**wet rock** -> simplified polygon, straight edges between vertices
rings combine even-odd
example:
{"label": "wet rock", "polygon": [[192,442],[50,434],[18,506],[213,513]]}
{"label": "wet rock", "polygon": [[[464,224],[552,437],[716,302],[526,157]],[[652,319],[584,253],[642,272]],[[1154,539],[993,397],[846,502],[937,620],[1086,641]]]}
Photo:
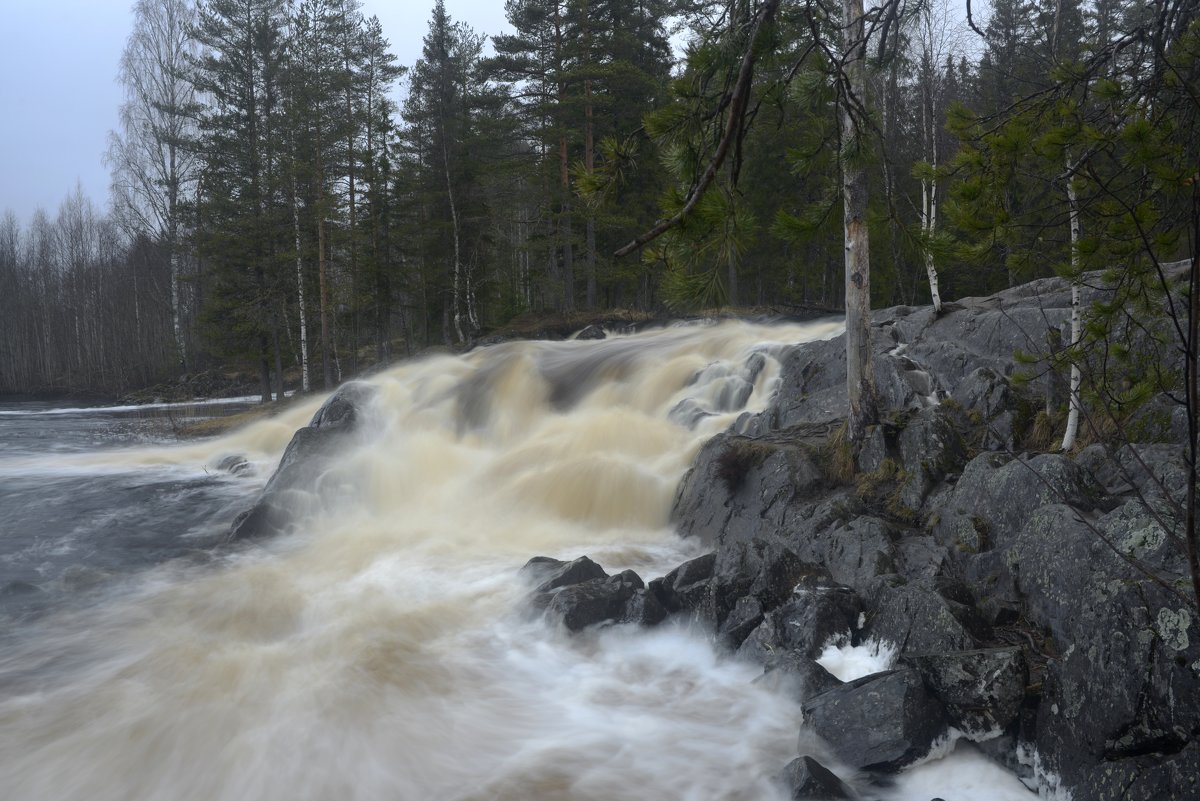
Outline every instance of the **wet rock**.
{"label": "wet rock", "polygon": [[529,577],[530,580],[539,582],[535,589],[535,593],[547,593],[558,588],[598,578],[607,578],[607,574],[602,567],[586,556],[582,556],[572,561],[568,562],[545,557],[533,557],[520,570],[521,575]]}
{"label": "wet rock", "polygon": [[738,651],[739,656],[765,665],[774,654],[793,652],[809,659],[815,659],[827,644],[833,641],[849,642],[857,626],[863,607],[861,598],[848,587],[827,583],[814,582],[807,586],[798,588],[789,600],[777,609],[765,615],[763,622],[748,636]]}
{"label": "wet rock", "polygon": [[712,592],[712,577],[716,562],[716,553],[712,552],[688,561],[680,565],[663,577],[651,581],[648,589],[668,612],[674,613],[686,610],[697,610]]}
{"label": "wet rock", "polygon": [[824,473],[804,447],[792,442],[779,442],[727,434],[712,438],[703,446],[692,468],[685,476],[677,493],[671,517],[680,535],[697,537],[706,543],[727,542],[751,539],[780,526],[786,507],[796,499],[809,496],[825,485]]}
{"label": "wet rock", "polygon": [[670,613],[659,600],[657,595],[648,587],[636,591],[626,603],[618,622],[635,624],[645,627],[655,626],[667,618]]}
{"label": "wet rock", "polygon": [[560,621],[569,631],[579,631],[593,625],[624,620],[628,603],[645,587],[643,582],[634,571],[628,570],[609,577],[593,579],[559,588],[550,595],[546,607],[546,614],[550,619]]}
{"label": "wet rock", "polygon": [[901,586],[888,588],[882,591],[862,633],[862,637],[890,644],[899,652],[927,653],[937,651],[952,651],[971,650],[977,647],[976,637],[972,630],[982,633],[983,620],[977,619],[971,604],[945,597],[935,581],[917,581]]}
{"label": "wet rock", "polygon": [[783,770],[778,779],[790,799],[794,801],[829,801],[833,799],[852,799],[856,797],[851,789],[834,774],[810,756],[802,756],[789,763]]}
{"label": "wet rock", "polygon": [[235,518],[228,538],[234,541],[274,535],[285,531],[292,521],[313,505],[319,478],[330,466],[334,457],[359,428],[366,406],[375,395],[374,388],[364,383],[352,382],[342,386],[322,405],[308,425],[295,433],[274,473],[253,507]]}
{"label": "wet rock", "polygon": [[717,636],[717,642],[729,650],[736,650],[751,632],[755,630],[763,620],[763,608],[761,602],[753,596],[745,596],[738,599],[733,609],[722,624]]}
{"label": "wet rock", "polygon": [[799,509],[786,523],[789,543],[793,543],[799,557],[806,562],[824,567],[836,583],[847,585],[864,596],[873,596],[886,582],[881,578],[896,574],[897,567],[894,543],[898,536],[895,526],[877,517],[847,512],[851,519],[844,519],[842,508],[852,510],[855,500],[836,496],[815,509],[808,518],[802,517]]}
{"label": "wet rock", "polygon": [[942,707],[926,690],[918,673],[910,668],[871,675],[828,691],[803,704],[806,725],[829,745],[839,760],[854,768],[881,771],[896,771],[927,755],[936,741],[947,734],[947,726]]}
{"label": "wet rock", "polygon": [[1090,801],[1129,801],[1133,799],[1189,799],[1200,798],[1200,743],[1192,741],[1179,751],[1161,755],[1151,755],[1115,761],[1107,761],[1090,767],[1075,788],[1074,798],[1084,798]]}
{"label": "wet rock", "polygon": [[576,340],[601,340],[606,338],[606,333],[602,327],[593,324],[587,326],[578,332],[575,337]]}
{"label": "wet rock", "polygon": [[918,671],[930,692],[943,704],[949,723],[974,741],[988,740],[1009,730],[1017,719],[1024,699],[1028,673],[1023,652],[1020,648],[999,648],[982,650],[927,654],[906,654],[904,660]]}
{"label": "wet rock", "polygon": [[220,460],[216,465],[216,469],[235,475],[240,475],[251,472],[254,469],[245,456],[239,454],[227,456]]}
{"label": "wet rock", "polygon": [[844,684],[816,661],[797,651],[786,651],[773,654],[767,659],[763,675],[757,678],[754,683],[764,686],[774,691],[787,694],[799,701],[803,702]]}

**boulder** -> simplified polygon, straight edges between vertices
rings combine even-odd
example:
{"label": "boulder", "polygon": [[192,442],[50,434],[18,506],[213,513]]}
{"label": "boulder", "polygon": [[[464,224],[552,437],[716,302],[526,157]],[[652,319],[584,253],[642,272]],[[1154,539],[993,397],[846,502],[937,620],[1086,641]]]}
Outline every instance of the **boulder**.
{"label": "boulder", "polygon": [[607,578],[607,574],[602,567],[586,556],[582,556],[572,561],[568,562],[545,557],[534,557],[522,567],[520,573],[538,583],[534,591],[538,593],[548,593],[558,588],[598,578]]}
{"label": "boulder", "polygon": [[574,338],[577,340],[603,340],[607,336],[605,330],[601,327],[592,323],[579,331]]}
{"label": "boulder", "polygon": [[947,735],[947,723],[941,705],[927,692],[918,672],[911,669],[900,669],[871,675],[828,691],[802,704],[806,726],[827,743],[839,760],[853,768],[876,771],[895,772],[926,756],[938,740]]}
{"label": "boulder", "polygon": [[360,428],[366,406],[376,394],[373,386],[359,382],[350,382],[339,388],[320,408],[307,426],[298,430],[287,447],[277,468],[252,508],[238,516],[232,525],[228,538],[232,541],[259,538],[284,532],[300,513],[310,508],[318,491],[318,481],[340,451]]}
{"label": "boulder", "polygon": [[802,702],[844,684],[816,661],[797,651],[785,651],[780,653],[775,653],[767,658],[763,675],[755,679],[754,683],[764,686],[776,692],[784,693]]}
{"label": "boulder", "polygon": [[926,580],[884,589],[872,609],[861,637],[889,644],[900,653],[971,650],[977,647],[976,633],[982,634],[983,621],[977,617],[969,598],[956,593],[957,599],[946,597],[946,586],[943,582]]}
{"label": "boulder", "polygon": [[626,616],[627,607],[640,590],[644,590],[644,584],[634,571],[628,570],[609,577],[592,579],[553,590],[545,604],[546,615],[551,619],[559,621],[570,631],[579,631],[590,626],[613,622],[622,622]]}
{"label": "boulder", "polygon": [[835,799],[852,799],[857,798],[852,790],[834,774],[810,756],[802,756],[789,763],[778,776],[778,781],[791,801],[831,801]]}
{"label": "boulder", "polygon": [[941,702],[946,712],[949,723],[973,741],[986,741],[1009,731],[1016,721],[1024,700],[1028,671],[1022,649],[1011,647],[929,654],[906,654],[903,660],[917,670],[929,691]]}
{"label": "boulder", "polygon": [[773,654],[795,653],[809,659],[816,659],[827,644],[833,641],[849,642],[858,625],[863,606],[860,597],[850,588],[826,582],[811,582],[808,586],[798,587],[789,600],[777,609],[766,614],[762,621],[744,641],[738,651],[739,656],[766,666]]}

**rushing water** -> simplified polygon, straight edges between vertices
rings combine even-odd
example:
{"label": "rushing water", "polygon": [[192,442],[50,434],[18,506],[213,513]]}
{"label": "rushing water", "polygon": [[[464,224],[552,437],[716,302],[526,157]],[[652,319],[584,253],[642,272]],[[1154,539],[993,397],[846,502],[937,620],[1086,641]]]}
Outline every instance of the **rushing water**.
{"label": "rushing water", "polygon": [[[698,544],[677,538],[667,522],[676,485],[704,439],[767,402],[785,345],[836,333],[833,323],[767,327],[728,323],[674,328],[598,342],[518,343],[408,363],[371,380],[378,389],[356,441],[322,479],[324,503],[291,534],[259,546],[234,548],[220,542],[230,522],[262,486],[295,428],[307,422],[320,400],[216,440],[182,445],[147,443],[163,433],[95,410],[0,409],[0,796],[9,801],[388,799],[402,801],[671,799],[769,801],[780,797],[768,780],[797,752],[798,704],[753,683],[757,670],[716,655],[701,634],[667,626],[648,632],[617,626],[572,637],[527,614],[519,568],[531,555],[590,556],[611,572],[630,567],[649,580],[697,553]],[[997,801],[1019,798],[1019,783],[962,754],[906,777],[891,797]],[[256,469],[231,476],[216,467],[231,454],[246,457]]]}

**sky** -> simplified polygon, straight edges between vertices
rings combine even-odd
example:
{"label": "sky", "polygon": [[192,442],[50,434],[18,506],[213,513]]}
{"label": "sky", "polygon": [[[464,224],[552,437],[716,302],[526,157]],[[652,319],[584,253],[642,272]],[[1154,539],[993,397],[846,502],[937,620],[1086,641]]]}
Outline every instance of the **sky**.
{"label": "sky", "polygon": [[[109,131],[117,128],[122,91],[117,79],[120,57],[132,25],[134,0],[0,0],[6,33],[0,51],[0,215],[11,209],[24,226],[39,206],[53,218],[64,198],[78,186],[100,207],[108,205],[109,173],[103,161]],[[418,59],[433,0],[363,0],[363,13],[378,16],[399,62],[409,67]],[[505,32],[504,0],[445,0],[451,18],[464,21],[481,33],[492,34]]]}
{"label": "sky", "polygon": [[[11,208],[23,226],[28,223],[36,208],[43,208],[53,219],[62,200],[77,187],[101,208],[108,204],[109,173],[103,162],[109,131],[115,130],[123,92],[117,81],[118,63],[132,24],[132,0],[2,0],[6,33],[0,52],[0,215]],[[363,13],[378,16],[400,64],[411,66],[418,59],[433,0],[363,0]],[[507,31],[503,0],[445,0],[449,15],[488,35]],[[976,13],[988,6],[987,0],[975,0]]]}

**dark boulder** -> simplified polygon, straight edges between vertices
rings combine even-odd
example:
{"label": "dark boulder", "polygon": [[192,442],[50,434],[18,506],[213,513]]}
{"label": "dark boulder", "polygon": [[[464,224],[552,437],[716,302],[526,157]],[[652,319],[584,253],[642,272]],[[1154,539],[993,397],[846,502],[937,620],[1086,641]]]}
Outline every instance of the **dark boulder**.
{"label": "dark boulder", "polygon": [[665,576],[652,580],[647,588],[650,593],[654,595],[662,607],[672,614],[685,610],[693,611],[699,609],[712,592],[712,578],[717,556],[714,551],[679,565]]}
{"label": "dark boulder", "polygon": [[849,642],[858,625],[863,606],[860,597],[850,588],[826,582],[813,582],[808,586],[798,588],[786,603],[766,615],[761,624],[745,639],[738,651],[740,657],[766,665],[773,654],[793,652],[809,659],[817,658],[828,643],[838,641]]}
{"label": "dark boulder", "polygon": [[906,654],[904,660],[918,671],[930,691],[945,708],[949,723],[973,741],[987,740],[1009,731],[1017,719],[1024,700],[1028,674],[1024,653],[1021,648],[999,648],[993,649],[925,654]]}
{"label": "dark boulder", "polygon": [[238,516],[231,528],[229,539],[234,541],[268,536],[284,532],[299,514],[313,506],[319,478],[331,465],[334,458],[360,428],[366,406],[375,395],[375,388],[363,383],[351,382],[340,387],[321,407],[307,426],[298,430],[287,447],[277,468],[252,508]]}
{"label": "dark boulder", "polygon": [[767,659],[763,675],[755,679],[754,683],[764,686],[776,692],[783,693],[803,702],[844,684],[816,661],[797,651],[785,651],[773,654]]}
{"label": "dark boulder", "polygon": [[748,540],[778,528],[789,503],[816,493],[825,483],[824,473],[808,450],[795,442],[754,439],[738,435],[723,434],[710,439],[701,449],[692,468],[685,476],[679,487],[672,512],[672,519],[682,537],[694,536],[708,543]]}
{"label": "dark boulder", "polygon": [[534,557],[521,568],[521,574],[538,583],[534,590],[538,593],[547,593],[558,588],[598,578],[606,578],[607,574],[602,567],[586,556],[582,556],[572,561],[568,562],[545,557]]}
{"label": "dark boulder", "polygon": [[631,569],[609,577],[593,579],[559,588],[550,595],[545,612],[550,619],[561,621],[569,631],[578,631],[590,626],[611,622],[620,622],[625,616],[627,605],[644,586],[642,580]]}
{"label": "dark boulder", "polygon": [[579,331],[574,338],[577,340],[602,340],[606,338],[607,334],[603,328],[595,324],[591,324]]}
{"label": "dark boulder", "polygon": [[869,615],[861,636],[865,639],[886,643],[901,653],[970,650],[977,647],[977,634],[984,634],[985,623],[977,616],[969,598],[958,592],[950,592],[946,582],[925,580],[883,589]]}
{"label": "dark boulder", "polygon": [[852,790],[833,773],[810,756],[802,756],[789,763],[783,770],[777,779],[791,801],[831,801],[835,799],[852,799],[857,798]]}
{"label": "dark boulder", "polygon": [[828,691],[806,702],[803,707],[806,725],[828,744],[840,761],[854,768],[879,771],[897,771],[927,755],[935,743],[947,734],[947,723],[941,706],[926,690],[916,670],[902,669],[871,675]]}

